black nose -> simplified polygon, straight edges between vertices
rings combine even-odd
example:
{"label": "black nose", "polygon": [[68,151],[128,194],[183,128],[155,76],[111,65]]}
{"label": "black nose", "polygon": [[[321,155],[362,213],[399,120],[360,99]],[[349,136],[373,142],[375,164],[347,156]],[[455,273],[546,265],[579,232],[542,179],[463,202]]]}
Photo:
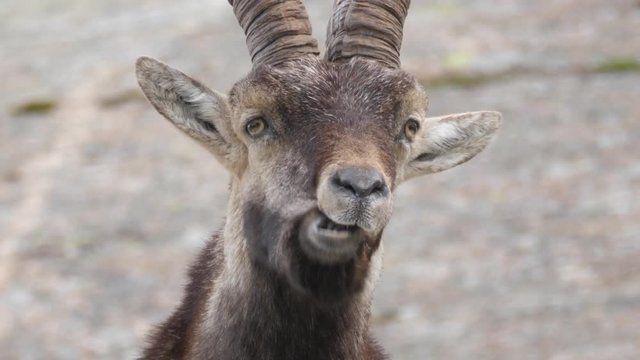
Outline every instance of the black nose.
{"label": "black nose", "polygon": [[347,167],[338,170],[332,177],[332,183],[334,187],[341,191],[346,192],[359,198],[363,199],[370,196],[379,195],[383,196],[387,195],[388,190],[383,177],[381,173],[373,168],[363,167]]}

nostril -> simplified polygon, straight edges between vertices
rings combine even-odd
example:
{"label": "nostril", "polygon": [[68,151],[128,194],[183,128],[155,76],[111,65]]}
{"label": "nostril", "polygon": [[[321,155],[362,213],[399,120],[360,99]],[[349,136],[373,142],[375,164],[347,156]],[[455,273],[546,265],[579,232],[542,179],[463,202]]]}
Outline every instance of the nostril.
{"label": "nostril", "polygon": [[379,172],[371,168],[349,167],[338,170],[334,175],[332,179],[333,185],[340,190],[347,192],[360,198],[365,198],[374,195],[386,195],[387,189],[386,185],[382,176]]}
{"label": "nostril", "polygon": [[385,192],[386,187],[383,181],[377,180],[372,186],[370,194],[383,193]]}
{"label": "nostril", "polygon": [[351,193],[356,194],[358,193],[358,190],[351,185],[351,183],[342,179],[338,176],[333,177],[333,182],[338,188],[346,190]]}

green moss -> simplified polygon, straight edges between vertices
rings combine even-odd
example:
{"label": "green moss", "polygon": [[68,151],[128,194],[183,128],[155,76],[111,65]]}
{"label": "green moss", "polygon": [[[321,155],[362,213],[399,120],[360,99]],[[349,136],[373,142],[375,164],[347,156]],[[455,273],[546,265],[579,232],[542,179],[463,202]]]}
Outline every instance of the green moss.
{"label": "green moss", "polygon": [[374,314],[371,320],[372,324],[377,325],[382,325],[394,322],[398,320],[399,316],[399,314],[397,310],[390,310],[385,312],[377,314]]}
{"label": "green moss", "polygon": [[469,67],[469,65],[474,61],[474,56],[471,52],[463,50],[458,50],[450,53],[445,60],[444,66],[446,70],[455,72],[459,72]]}
{"label": "green moss", "polygon": [[43,99],[37,100],[32,100],[17,106],[13,109],[12,113],[18,116],[22,115],[39,114],[43,114],[48,113],[54,110],[57,105],[55,101],[51,100]]}
{"label": "green moss", "polygon": [[499,73],[497,74],[476,74],[454,73],[448,73],[441,76],[427,79],[423,79],[422,83],[425,87],[429,88],[446,87],[450,86],[457,87],[463,87],[465,88],[478,86],[495,81],[500,80],[505,77],[506,74]]}
{"label": "green moss", "polygon": [[604,61],[596,66],[595,70],[598,72],[608,73],[629,72],[640,72],[640,60],[636,58],[630,57],[616,57]]}
{"label": "green moss", "polygon": [[100,104],[105,107],[115,107],[123,105],[127,103],[136,101],[140,101],[144,100],[144,97],[139,89],[128,89],[105,97],[100,100]]}

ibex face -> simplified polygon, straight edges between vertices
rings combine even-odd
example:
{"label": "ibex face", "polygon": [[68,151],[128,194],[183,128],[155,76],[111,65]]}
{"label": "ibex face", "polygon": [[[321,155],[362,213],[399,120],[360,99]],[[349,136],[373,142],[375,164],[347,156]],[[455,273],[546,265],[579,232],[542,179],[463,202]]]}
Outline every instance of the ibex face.
{"label": "ibex face", "polygon": [[[247,261],[276,274],[302,293],[322,302],[341,300],[361,290],[368,276],[370,264],[380,244],[381,234],[391,215],[394,187],[407,178],[444,170],[469,160],[485,147],[500,124],[500,114],[493,112],[466,113],[437,118],[426,118],[428,101],[423,89],[412,77],[397,68],[397,58],[384,55],[346,56],[345,42],[330,36],[328,42],[338,44],[330,48],[326,60],[316,57],[315,43],[303,37],[298,47],[283,46],[292,53],[267,47],[257,51],[251,47],[255,66],[248,76],[233,87],[228,98],[209,89],[185,75],[155,60],[142,57],[137,64],[137,73],[141,87],[152,104],[175,125],[210,150],[233,175],[232,188],[225,241],[236,242],[237,251],[229,256],[247,256]],[[331,23],[330,28],[341,34],[340,24]],[[345,10],[338,0],[335,11]]]}

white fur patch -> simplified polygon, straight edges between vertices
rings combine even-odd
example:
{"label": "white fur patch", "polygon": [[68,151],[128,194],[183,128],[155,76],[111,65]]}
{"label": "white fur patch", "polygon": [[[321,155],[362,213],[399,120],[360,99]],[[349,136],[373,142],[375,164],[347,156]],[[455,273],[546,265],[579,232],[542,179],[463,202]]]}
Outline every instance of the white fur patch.
{"label": "white fur patch", "polygon": [[404,166],[403,179],[441,171],[454,167],[469,160],[482,151],[494,137],[497,130],[500,126],[502,117],[500,113],[491,111],[481,111],[448,115],[440,117],[428,118],[423,120],[423,128],[419,130],[418,135],[410,146],[410,153]]}

